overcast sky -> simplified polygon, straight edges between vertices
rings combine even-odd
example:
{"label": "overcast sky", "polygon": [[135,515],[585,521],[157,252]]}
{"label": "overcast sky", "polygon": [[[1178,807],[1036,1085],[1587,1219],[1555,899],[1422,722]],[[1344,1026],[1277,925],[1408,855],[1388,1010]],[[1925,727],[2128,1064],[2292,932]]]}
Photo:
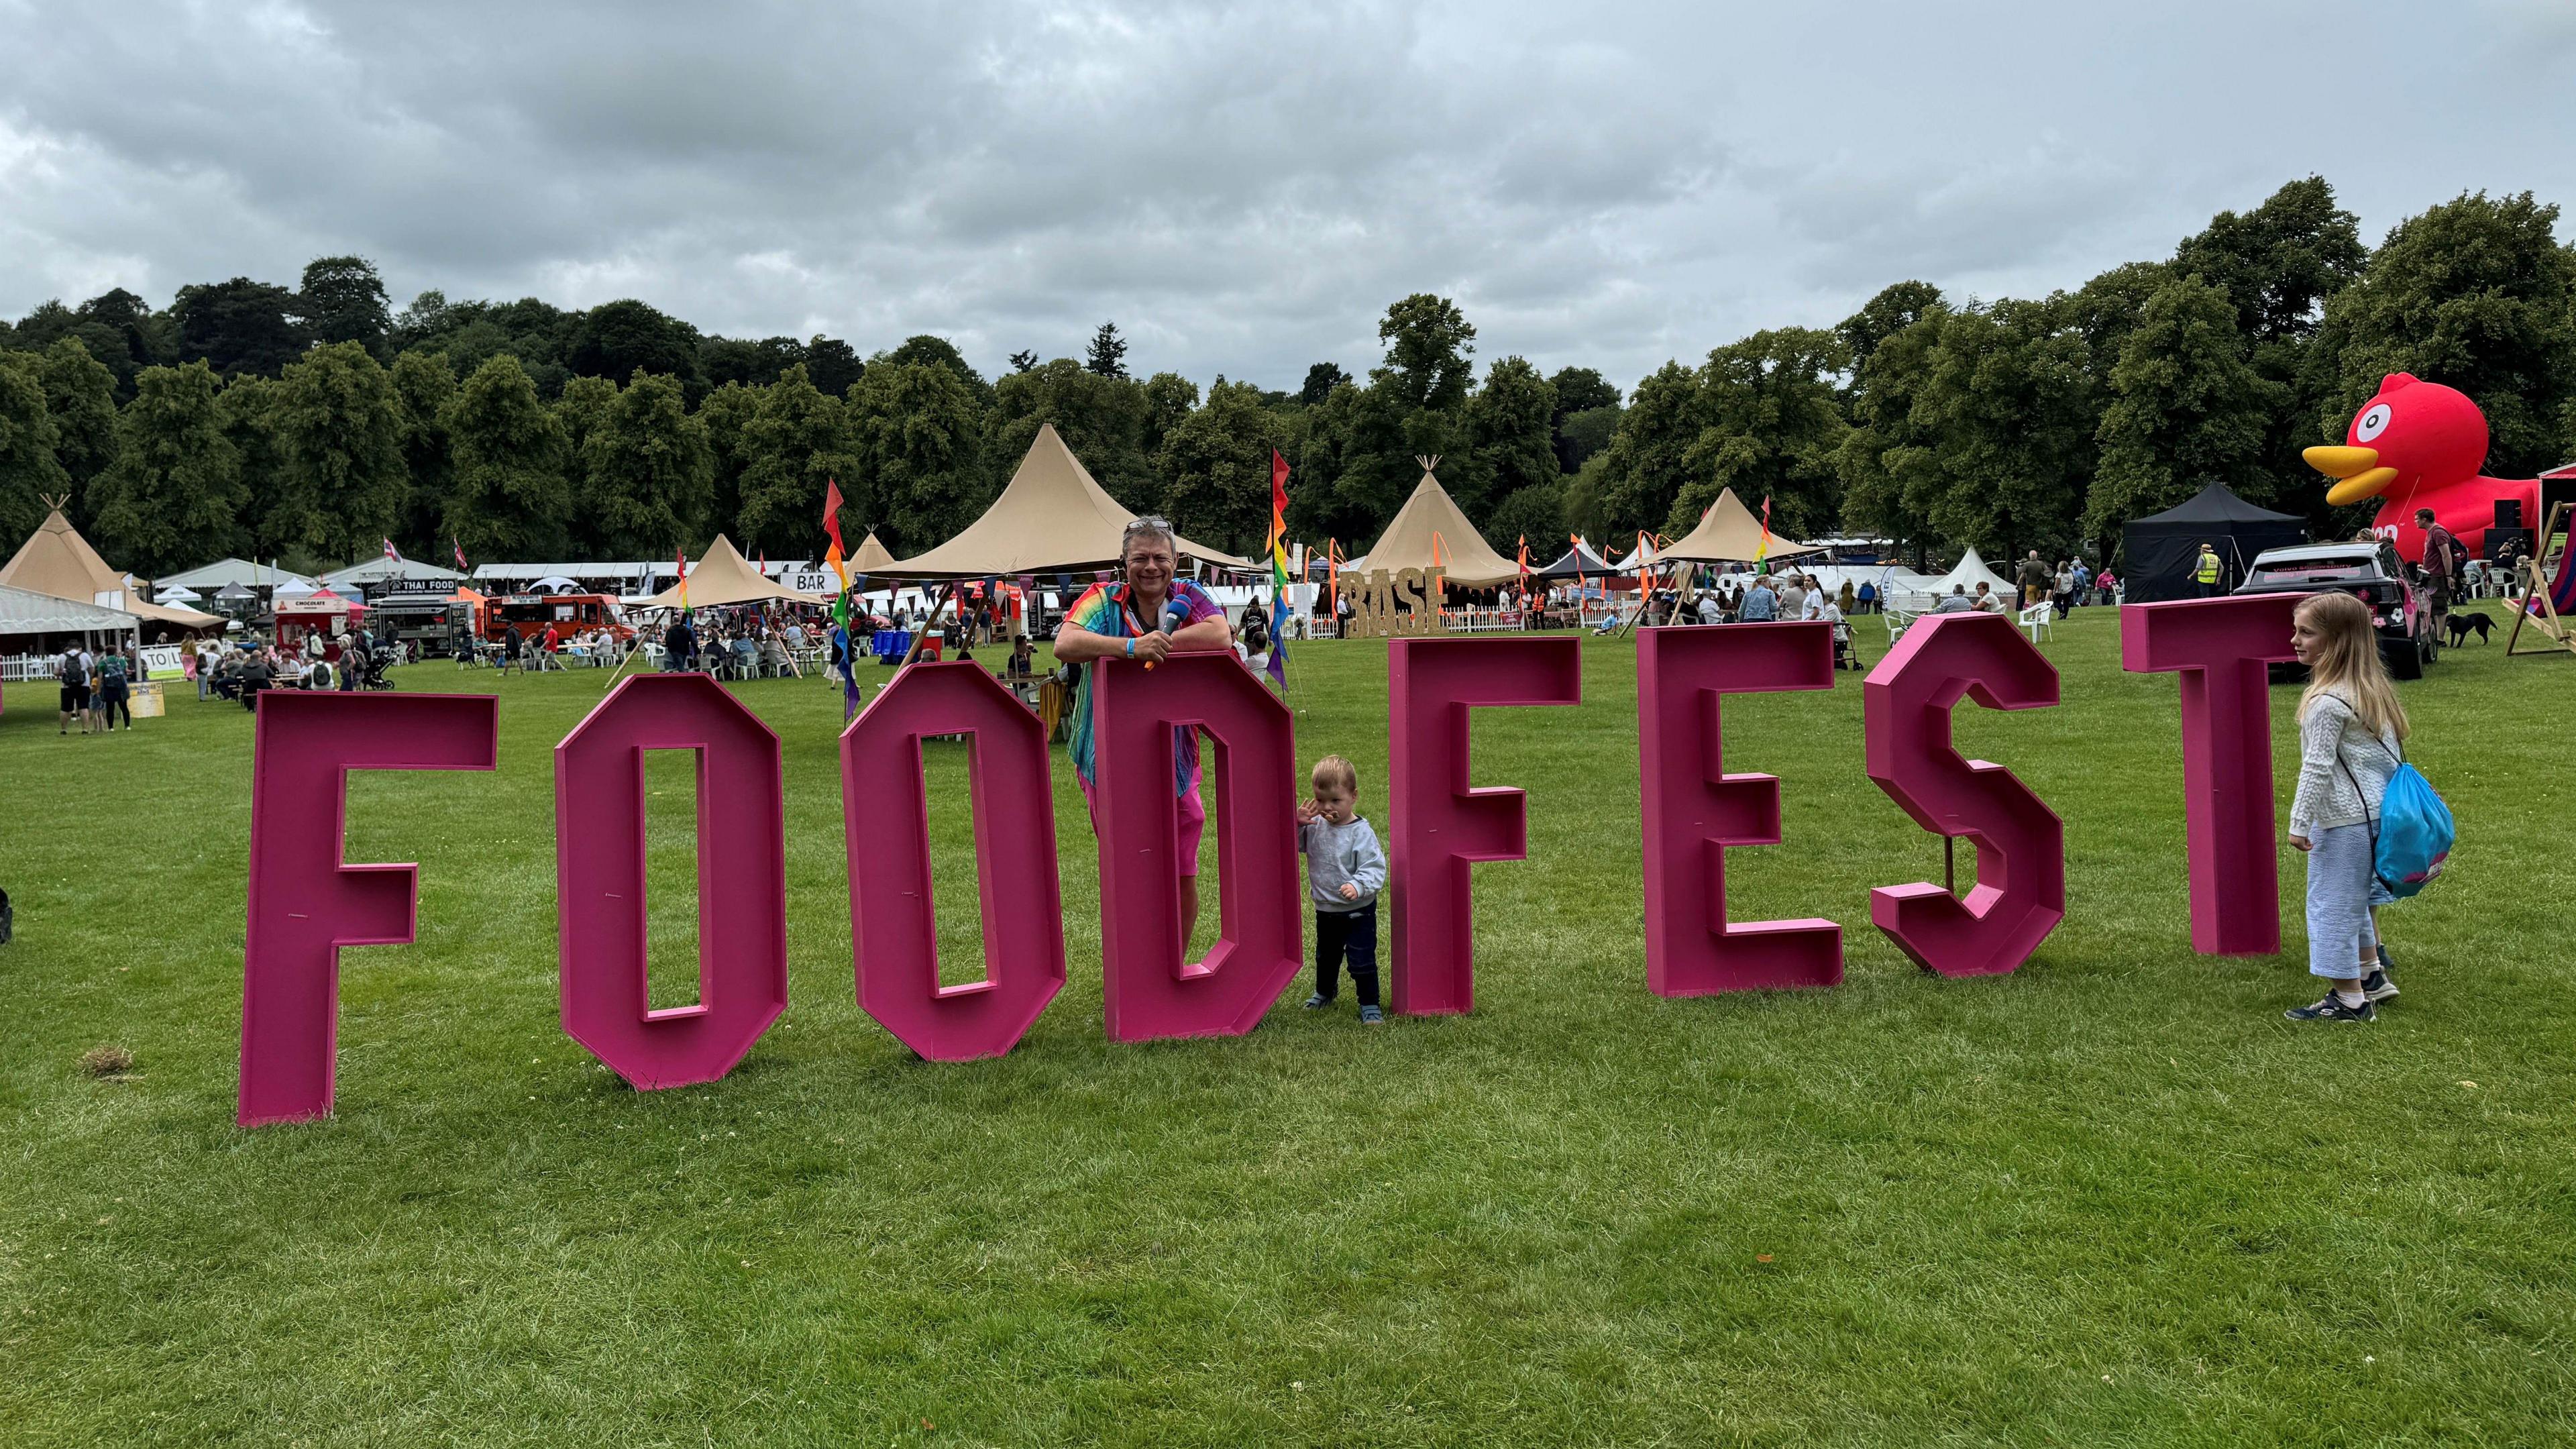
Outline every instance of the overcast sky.
{"label": "overcast sky", "polygon": [[2576,0],[1930,4],[1917,0],[1762,5],[904,4],[855,7],[455,0],[426,5],[0,3],[0,315],[125,285],[163,306],[180,284],[244,274],[291,285],[309,257],[353,250],[380,265],[397,305],[428,286],[455,298],[536,295],[573,308],[631,295],[727,335],[835,333],[867,353],[923,330],[949,336],[988,374],[1019,348],[1073,356],[1103,317],[1131,336],[1130,366],[1293,388],[1316,359],[1366,371],[1386,304],[1420,289],[1455,297],[1479,329],[1478,357],[1598,366],[1619,383],[1768,325],[1833,323],[1885,283],[1919,276],[1956,295],[2035,295],[2144,256],[2299,175],[2326,175],[2374,243],[2400,218],[2469,189],[2576,197]]}

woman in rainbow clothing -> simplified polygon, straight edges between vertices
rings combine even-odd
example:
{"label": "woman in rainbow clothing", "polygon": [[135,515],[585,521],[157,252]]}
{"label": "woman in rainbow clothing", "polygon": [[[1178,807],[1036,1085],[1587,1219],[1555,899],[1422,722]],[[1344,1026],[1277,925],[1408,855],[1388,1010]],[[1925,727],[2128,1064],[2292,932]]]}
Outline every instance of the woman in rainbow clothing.
{"label": "woman in rainbow clothing", "polygon": [[[1128,524],[1120,541],[1124,582],[1094,584],[1066,613],[1053,645],[1057,661],[1077,668],[1070,709],[1069,752],[1097,831],[1096,773],[1089,663],[1103,658],[1157,663],[1175,650],[1229,648],[1232,637],[1221,606],[1194,581],[1176,578],[1177,546],[1169,523],[1159,518],[1137,518]],[[1206,814],[1200,790],[1200,756],[1196,730],[1175,726],[1179,888],[1184,949],[1199,915],[1196,872]]]}

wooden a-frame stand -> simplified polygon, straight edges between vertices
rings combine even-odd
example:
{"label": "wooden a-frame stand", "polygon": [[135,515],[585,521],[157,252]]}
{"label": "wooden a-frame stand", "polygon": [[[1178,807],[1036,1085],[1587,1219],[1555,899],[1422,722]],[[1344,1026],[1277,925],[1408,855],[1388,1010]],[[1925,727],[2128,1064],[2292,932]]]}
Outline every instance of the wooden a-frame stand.
{"label": "wooden a-frame stand", "polygon": [[[2564,651],[2576,656],[2576,621],[2559,615],[2551,600],[2550,581],[2543,567],[2554,541],[2569,532],[2576,506],[2562,502],[2553,505],[2531,556],[2518,561],[2525,596],[2514,603],[2515,622],[2507,642],[2507,654],[2544,654]],[[2519,638],[2526,625],[2548,641],[2528,651],[2517,648]],[[2576,560],[2562,557],[2560,569],[2576,568]]]}

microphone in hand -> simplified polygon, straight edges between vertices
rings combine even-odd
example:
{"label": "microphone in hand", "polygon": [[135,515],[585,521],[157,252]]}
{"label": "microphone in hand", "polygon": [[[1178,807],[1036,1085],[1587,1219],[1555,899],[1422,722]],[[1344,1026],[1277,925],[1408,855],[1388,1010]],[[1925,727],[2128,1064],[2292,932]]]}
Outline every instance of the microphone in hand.
{"label": "microphone in hand", "polygon": [[[1187,624],[1188,606],[1176,597],[1167,600],[1162,612],[1159,632],[1169,636]],[[1144,668],[1149,672],[1156,667],[1156,661],[1148,660]]]}

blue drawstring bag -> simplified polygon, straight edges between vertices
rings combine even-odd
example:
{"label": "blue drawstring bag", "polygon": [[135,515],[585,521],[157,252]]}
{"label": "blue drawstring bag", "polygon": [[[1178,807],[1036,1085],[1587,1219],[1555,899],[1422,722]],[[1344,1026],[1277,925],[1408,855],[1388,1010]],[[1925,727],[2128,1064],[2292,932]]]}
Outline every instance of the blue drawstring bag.
{"label": "blue drawstring bag", "polygon": [[2419,771],[2399,755],[2397,767],[2387,785],[2377,818],[2372,822],[2375,875],[2391,896],[2402,899],[2414,896],[2441,874],[2456,836],[2452,813]]}

